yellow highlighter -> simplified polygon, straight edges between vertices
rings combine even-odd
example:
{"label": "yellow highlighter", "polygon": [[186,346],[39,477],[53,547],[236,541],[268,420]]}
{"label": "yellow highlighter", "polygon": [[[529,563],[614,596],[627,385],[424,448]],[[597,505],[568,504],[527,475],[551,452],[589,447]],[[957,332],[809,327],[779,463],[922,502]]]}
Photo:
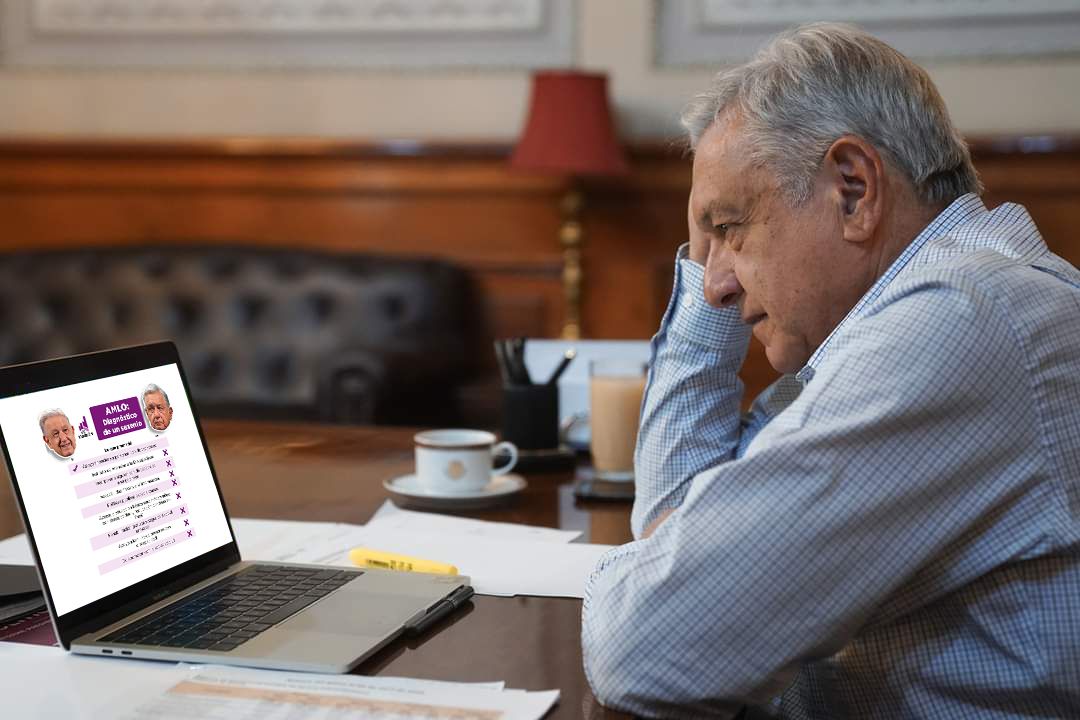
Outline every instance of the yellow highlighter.
{"label": "yellow highlighter", "polygon": [[380,551],[364,547],[357,547],[349,551],[349,557],[355,566],[390,570],[448,575],[458,575],[456,566],[413,557]]}

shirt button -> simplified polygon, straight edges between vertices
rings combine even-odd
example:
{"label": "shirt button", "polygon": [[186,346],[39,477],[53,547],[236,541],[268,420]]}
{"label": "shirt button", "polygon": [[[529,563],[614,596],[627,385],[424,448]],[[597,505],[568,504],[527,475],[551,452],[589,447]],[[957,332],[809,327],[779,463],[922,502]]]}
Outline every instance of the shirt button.
{"label": "shirt button", "polygon": [[695,305],[695,301],[692,295],[688,294],[684,294],[681,303],[684,308],[688,309],[692,309]]}

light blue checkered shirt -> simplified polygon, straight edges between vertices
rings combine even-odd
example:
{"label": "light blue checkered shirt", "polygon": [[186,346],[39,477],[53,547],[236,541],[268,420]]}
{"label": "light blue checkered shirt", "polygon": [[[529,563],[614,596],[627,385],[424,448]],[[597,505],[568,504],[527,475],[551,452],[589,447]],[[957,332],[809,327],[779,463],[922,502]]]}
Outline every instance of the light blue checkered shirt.
{"label": "light blue checkered shirt", "polygon": [[[1049,251],[1024,208],[1009,203],[989,212],[975,194],[959,198],[920,234],[794,376],[785,376],[761,395],[747,416],[739,417],[741,386],[736,375],[745,355],[749,333],[735,309],[714,309],[703,302],[702,268],[680,254],[672,300],[656,338],[637,452],[637,494],[632,523],[637,540],[606,553],[587,585],[582,634],[586,673],[598,699],[609,706],[651,717],[723,717],[748,704],[783,718],[1080,718],[1080,272]],[[661,510],[678,507],[650,539],[640,540],[641,531]]]}

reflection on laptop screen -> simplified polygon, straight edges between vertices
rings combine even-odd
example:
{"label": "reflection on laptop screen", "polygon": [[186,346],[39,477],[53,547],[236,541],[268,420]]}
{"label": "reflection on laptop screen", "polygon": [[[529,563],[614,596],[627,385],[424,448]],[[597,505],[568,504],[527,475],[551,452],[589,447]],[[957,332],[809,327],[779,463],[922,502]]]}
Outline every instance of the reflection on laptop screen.
{"label": "reflection on laptop screen", "polygon": [[230,542],[232,538],[177,365],[172,364],[1,399],[0,420],[14,472],[58,616],[63,615]]}

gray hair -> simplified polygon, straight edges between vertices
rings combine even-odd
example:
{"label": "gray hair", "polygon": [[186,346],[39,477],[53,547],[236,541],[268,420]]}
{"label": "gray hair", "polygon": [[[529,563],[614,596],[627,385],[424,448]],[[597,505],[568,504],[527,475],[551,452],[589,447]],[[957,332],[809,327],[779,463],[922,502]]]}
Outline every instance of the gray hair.
{"label": "gray hair", "polygon": [[39,417],[39,426],[43,435],[45,434],[45,422],[50,418],[58,416],[63,416],[70,426],[70,420],[66,414],[66,413],[59,409],[50,409],[43,411]]}
{"label": "gray hair", "polygon": [[708,91],[695,97],[682,113],[682,124],[687,131],[691,150],[713,123],[730,109],[745,123],[743,133],[752,163],[774,171],[791,205],[798,206],[810,198],[813,177],[832,143],[843,135],[855,135],[872,144],[889,164],[909,178],[919,199],[927,204],[947,203],[968,192],[980,193],[982,188],[965,142],[952,124],[943,101],[925,70],[890,46],[854,26],[834,23],[815,23],[791,29],[777,36],[748,63],[717,73]]}
{"label": "gray hair", "polygon": [[172,407],[167,394],[162,388],[161,388],[155,384],[151,383],[145,389],[142,394],[143,405],[145,406],[146,402],[146,395],[154,393],[160,393],[162,396],[167,406]]}

